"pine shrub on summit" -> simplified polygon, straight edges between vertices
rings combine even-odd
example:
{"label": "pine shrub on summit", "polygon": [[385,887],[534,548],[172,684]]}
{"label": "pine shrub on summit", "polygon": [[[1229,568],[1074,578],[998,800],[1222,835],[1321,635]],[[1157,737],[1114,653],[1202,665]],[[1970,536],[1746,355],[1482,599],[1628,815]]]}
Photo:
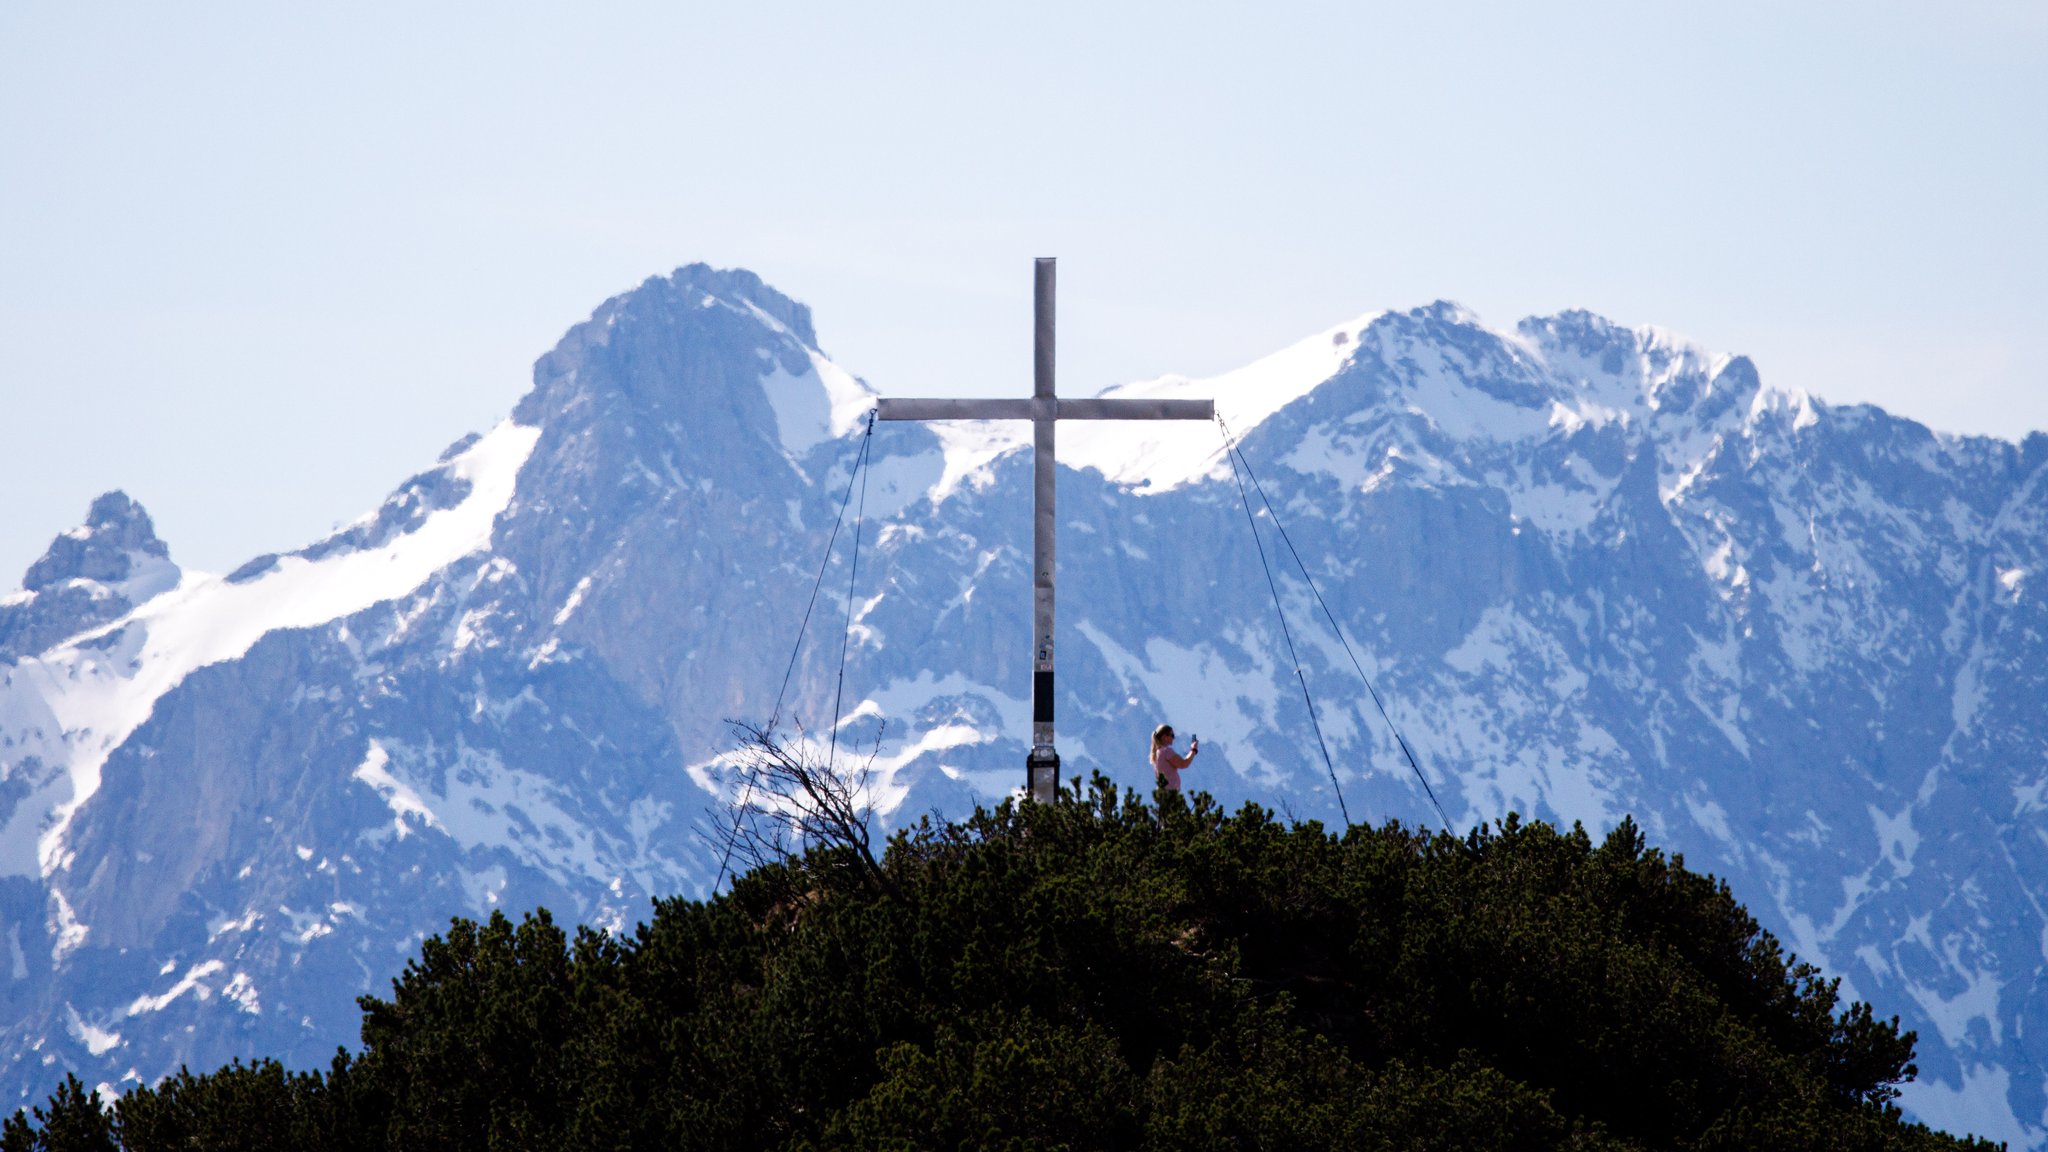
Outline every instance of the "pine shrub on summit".
{"label": "pine shrub on summit", "polygon": [[1596,847],[1584,833],[1510,820],[1461,841],[1389,825],[1332,835],[1316,824],[1284,826],[1253,806],[1232,815],[1164,792],[1156,809],[1099,781],[1084,799],[982,812],[959,824],[925,824],[893,840],[882,863],[892,887],[880,890],[829,850],[752,872],[716,901],[665,900],[630,937],[564,933],[545,916],[456,923],[410,964],[388,1000],[364,999],[363,1050],[319,1074],[243,1065],[134,1090],[116,1103],[111,1133],[65,1117],[88,1105],[73,1083],[33,1125],[18,1117],[0,1143],[13,1152],[61,1130],[72,1148],[835,1148],[1936,1149],[1971,1145],[1905,1122],[1892,1101],[1911,1068],[1913,1038],[1784,955],[1722,885],[1649,848],[1629,821]]}

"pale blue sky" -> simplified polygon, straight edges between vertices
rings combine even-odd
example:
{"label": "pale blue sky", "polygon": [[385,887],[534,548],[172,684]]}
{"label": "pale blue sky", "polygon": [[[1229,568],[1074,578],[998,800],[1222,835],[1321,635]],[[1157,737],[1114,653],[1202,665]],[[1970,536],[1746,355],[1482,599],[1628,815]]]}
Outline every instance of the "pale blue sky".
{"label": "pale blue sky", "polygon": [[362,512],[455,437],[499,420],[525,388],[531,361],[606,296],[693,259],[749,267],[814,308],[826,349],[887,393],[1020,391],[1027,386],[1030,257],[1061,257],[1062,388],[1074,393],[1164,372],[1219,372],[1364,311],[1456,298],[1503,328],[1524,315],[1580,306],[1754,356],[1767,383],[1882,404],[1945,429],[2016,437],[2048,426],[2048,3],[1199,5],[495,4],[126,6],[12,1],[0,6],[0,590],[100,491],[120,485],[147,505],[181,562],[220,571],[257,552],[293,547]]}

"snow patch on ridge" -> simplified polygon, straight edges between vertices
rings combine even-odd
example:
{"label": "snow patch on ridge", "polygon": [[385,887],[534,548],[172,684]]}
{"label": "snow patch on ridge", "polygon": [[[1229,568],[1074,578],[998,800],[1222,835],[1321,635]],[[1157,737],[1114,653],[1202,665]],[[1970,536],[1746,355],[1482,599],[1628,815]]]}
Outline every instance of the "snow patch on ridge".
{"label": "snow patch on ridge", "polygon": [[66,1003],[65,1007],[67,1018],[68,1030],[74,1039],[85,1046],[88,1052],[96,1058],[122,1043],[121,1035],[108,1029],[94,1025],[85,1020],[72,1004]]}
{"label": "snow patch on ridge", "polygon": [[2004,1067],[1979,1063],[1963,1067],[1960,1084],[1952,1086],[1945,1081],[1923,1077],[1900,1085],[1900,1100],[1914,1117],[1938,1129],[1957,1134],[1967,1133],[2006,1143],[2011,1148],[2033,1148],[2043,1136],[2043,1130],[2020,1121],[2009,1104],[2010,1074]]}
{"label": "snow patch on ridge", "polygon": [[580,579],[552,620],[553,625],[558,628],[564,625],[582,603],[591,583],[591,577],[587,575]]}
{"label": "snow patch on ridge", "polygon": [[1032,442],[1031,425],[1023,421],[935,421],[926,425],[940,441],[944,464],[940,477],[928,493],[935,504],[942,502],[966,486],[974,490],[986,489],[993,481],[991,466],[996,459],[1008,452],[1029,447]]}
{"label": "snow patch on ridge", "polygon": [[[351,774],[383,796],[393,813],[392,826],[362,833],[370,842],[397,839],[425,830],[445,835],[467,853],[499,850],[566,885],[578,877],[607,882],[624,868],[646,885],[645,874],[669,867],[656,856],[653,837],[631,846],[616,844],[593,826],[583,810],[584,799],[543,775],[508,765],[498,751],[462,745],[450,756],[392,741],[373,741],[363,763]],[[650,819],[643,830],[650,832],[661,820]]]}
{"label": "snow patch on ridge", "polygon": [[786,452],[798,458],[829,439],[853,432],[867,409],[873,407],[874,396],[847,372],[823,357],[806,349],[808,360],[807,370],[800,374],[791,374],[778,363],[760,381],[776,417],[778,436]]}
{"label": "snow patch on ridge", "polygon": [[790,456],[799,458],[824,441],[845,435],[856,429],[865,413],[874,406],[875,394],[850,373],[797,338],[788,328],[749,300],[745,305],[755,318],[801,350],[807,362],[805,372],[792,373],[770,355],[771,367],[760,381],[775,414],[779,439]]}
{"label": "snow patch on ridge", "polygon": [[1966,1045],[1971,1023],[1980,1019],[1985,1023],[1993,1047],[2002,1043],[2002,1023],[1999,1016],[1999,998],[2004,985],[1996,971],[1967,964],[1960,955],[1960,943],[1952,938],[1944,942],[1948,971],[1961,977],[1963,988],[1951,996],[1943,996],[1940,991],[1919,983],[1908,984],[1906,990],[1935,1024],[1945,1044],[1954,1049]]}
{"label": "snow patch on ridge", "polygon": [[384,798],[394,815],[393,822],[397,838],[402,840],[412,833],[405,817],[414,816],[428,828],[440,828],[440,822],[415,789],[392,775],[388,768],[389,756],[381,742],[372,740],[365,758],[352,774],[352,778],[367,784]]}
{"label": "snow patch on ridge", "polygon": [[161,1010],[188,992],[193,992],[201,1001],[211,997],[212,989],[199,981],[226,967],[223,961],[215,959],[195,965],[169,989],[160,995],[139,997],[129,1005],[125,1014],[130,1017]]}
{"label": "snow patch on ridge", "polygon": [[[1341,371],[1358,349],[1361,334],[1385,313],[1373,312],[1308,337],[1241,368],[1214,377],[1197,379],[1174,375],[1112,387],[1101,394],[1106,397],[1142,399],[1169,398],[1214,399],[1218,414],[1234,433],[1240,436]],[[1222,478],[1228,471],[1218,430],[1201,421],[1079,422],[1064,423],[1059,431],[1060,461],[1073,468],[1092,468],[1113,482],[1157,493],[1209,478]],[[1028,425],[1015,421],[1022,441],[1028,441]]]}

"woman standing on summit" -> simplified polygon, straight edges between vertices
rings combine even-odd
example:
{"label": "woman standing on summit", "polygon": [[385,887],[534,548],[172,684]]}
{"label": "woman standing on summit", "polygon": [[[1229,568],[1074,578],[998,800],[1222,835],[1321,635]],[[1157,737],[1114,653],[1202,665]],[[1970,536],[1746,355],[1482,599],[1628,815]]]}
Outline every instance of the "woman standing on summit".
{"label": "woman standing on summit", "polygon": [[1175,733],[1171,725],[1161,724],[1153,733],[1150,761],[1157,777],[1159,785],[1176,792],[1181,791],[1180,772],[1189,766],[1199,751],[1199,737],[1191,737],[1189,753],[1184,757],[1175,752],[1172,746],[1175,739]]}

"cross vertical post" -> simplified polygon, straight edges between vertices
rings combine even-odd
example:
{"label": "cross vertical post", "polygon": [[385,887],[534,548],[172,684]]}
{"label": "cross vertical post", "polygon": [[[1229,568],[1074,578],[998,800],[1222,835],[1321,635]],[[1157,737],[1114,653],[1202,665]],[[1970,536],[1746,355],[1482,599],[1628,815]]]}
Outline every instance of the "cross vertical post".
{"label": "cross vertical post", "polygon": [[1060,760],[1055,747],[1055,686],[1054,677],[1056,530],[1055,430],[1057,417],[1055,385],[1055,347],[1056,259],[1040,258],[1035,261],[1034,292],[1034,378],[1033,401],[1034,445],[1033,620],[1032,741],[1027,760],[1027,791],[1033,800],[1048,802],[1055,798]]}
{"label": "cross vertical post", "polygon": [[1056,510],[1055,427],[1059,419],[1121,420],[1214,419],[1214,406],[1211,400],[1098,398],[1060,401],[1055,390],[1055,258],[1038,258],[1034,269],[1034,370],[1032,395],[1028,400],[947,398],[925,399],[881,398],[876,413],[879,420],[1030,420],[1033,424],[1032,670],[1030,751],[1027,755],[1025,793],[1030,800],[1047,803],[1055,799],[1060,761],[1055,745],[1055,634]]}

